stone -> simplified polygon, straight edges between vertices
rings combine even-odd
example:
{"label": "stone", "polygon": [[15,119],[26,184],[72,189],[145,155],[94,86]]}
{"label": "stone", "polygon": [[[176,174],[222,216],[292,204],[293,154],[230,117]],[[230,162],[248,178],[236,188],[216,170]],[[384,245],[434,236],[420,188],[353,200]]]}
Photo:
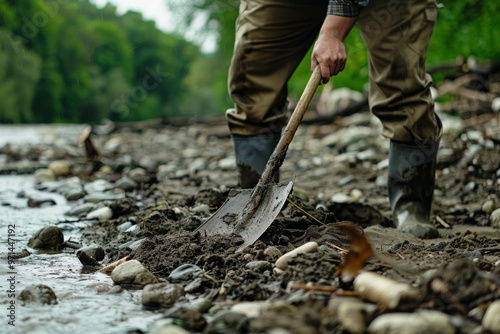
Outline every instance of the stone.
{"label": "stone", "polygon": [[121,177],[123,178],[118,179],[115,183],[115,187],[123,190],[127,192],[132,191],[138,188],[138,184],[133,180],[130,178],[126,176]]}
{"label": "stone", "polygon": [[232,312],[243,314],[248,318],[250,319],[254,319],[258,317],[261,313],[268,309],[270,305],[268,302],[264,301],[255,301],[253,302],[240,302],[232,306],[230,310]]}
{"label": "stone", "polygon": [[217,313],[217,314],[208,324],[204,332],[208,334],[223,333],[250,333],[250,328],[249,319],[243,314],[235,312],[227,311],[221,311]]}
{"label": "stone", "polygon": [[203,270],[199,267],[195,265],[191,264],[184,264],[180,266],[173,270],[167,278],[169,281],[173,283],[186,281],[190,280],[199,276],[203,273]]}
{"label": "stone", "polygon": [[18,298],[26,304],[29,303],[33,303],[47,305],[54,305],[58,304],[57,297],[54,291],[50,286],[41,284],[37,285],[32,285],[25,288],[20,294]]}
{"label": "stone", "polygon": [[490,216],[490,223],[493,228],[500,228],[500,208],[493,211]]}
{"label": "stone", "polygon": [[156,277],[146,268],[137,260],[130,260],[121,264],[114,269],[111,274],[111,278],[115,284],[129,284],[140,285],[144,286],[150,284],[157,283],[158,281]]}
{"label": "stone", "polygon": [[489,214],[490,214],[496,209],[496,205],[495,200],[491,199],[487,199],[483,204],[481,208],[482,212]]}
{"label": "stone", "polygon": [[38,182],[48,182],[57,180],[55,175],[51,170],[47,169],[40,169],[36,170],[33,176],[35,181]]}
{"label": "stone", "polygon": [[70,188],[72,189],[68,189],[64,194],[64,198],[65,197],[67,201],[76,201],[82,198],[86,195],[86,193],[83,189],[79,188]]}
{"label": "stone", "polygon": [[490,304],[487,309],[482,321],[482,327],[485,332],[496,333],[500,333],[500,300],[496,300]]}
{"label": "stone", "polygon": [[273,265],[273,264],[267,261],[253,261],[246,264],[245,267],[247,269],[258,272],[263,273],[266,271],[272,271]]}
{"label": "stone", "polygon": [[72,171],[72,167],[69,161],[55,161],[51,163],[50,163],[48,167],[48,169],[52,171],[56,178],[61,177],[63,177],[71,175]]}
{"label": "stone", "polygon": [[147,332],[150,334],[190,334],[191,332],[185,329],[174,324],[172,324],[172,320],[170,319],[163,319],[158,321],[152,326],[152,327],[150,331]]}
{"label": "stone", "polygon": [[108,207],[102,207],[100,208],[88,213],[86,216],[86,219],[97,219],[102,222],[107,221],[112,218],[113,214],[112,210]]}
{"label": "stone", "polygon": [[275,261],[283,255],[282,253],[277,247],[273,246],[268,246],[264,251],[264,255],[265,255],[271,259],[269,260]]}
{"label": "stone", "polygon": [[62,249],[64,241],[64,237],[63,232],[56,226],[50,225],[44,227],[37,231],[29,241],[28,246],[35,249],[54,250],[58,250]]}
{"label": "stone", "polygon": [[67,210],[66,215],[71,216],[86,216],[88,212],[92,211],[95,207],[95,204],[91,203],[84,203],[71,208],[68,212]]}
{"label": "stone", "polygon": [[161,283],[149,284],[145,286],[142,292],[142,303],[144,306],[156,308],[163,307],[170,307],[174,305],[179,298],[185,295],[185,291],[181,285],[163,282],[165,283]]}

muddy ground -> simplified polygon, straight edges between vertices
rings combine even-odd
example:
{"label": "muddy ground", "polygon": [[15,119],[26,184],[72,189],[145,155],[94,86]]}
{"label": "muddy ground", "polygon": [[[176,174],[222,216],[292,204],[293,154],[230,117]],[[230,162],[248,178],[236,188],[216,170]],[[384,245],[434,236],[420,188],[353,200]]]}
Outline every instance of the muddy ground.
{"label": "muddy ground", "polygon": [[[238,187],[231,142],[224,124],[220,122],[200,122],[189,125],[114,129],[94,128],[91,139],[100,156],[97,164],[86,160],[84,156],[53,156],[72,163],[72,173],[85,182],[101,179],[117,185],[126,175],[136,182],[124,191],[125,198],[103,203],[112,209],[113,219],[95,222],[83,231],[81,243],[102,245],[106,254],[103,265],[127,256],[139,261],[162,282],[174,281],[170,273],[183,264],[197,265],[204,273],[178,282],[189,292],[170,307],[150,310],[164,313],[166,319],[190,332],[225,333],[339,333],[358,332],[343,320],[338,304],[343,300],[352,300],[353,281],[341,281],[338,267],[345,260],[345,252],[351,248],[351,240],[342,227],[345,223],[358,225],[364,232],[376,253],[363,265],[363,270],[375,272],[400,282],[412,284],[420,293],[420,299],[410,307],[392,309],[364,300],[362,306],[352,313],[360,313],[365,327],[383,314],[404,311],[436,310],[448,315],[447,319],[456,333],[480,333],[483,315],[490,304],[500,298],[500,223],[491,219],[491,213],[500,207],[500,119],[497,115],[481,121],[456,124],[451,115],[440,148],[432,220],[439,227],[440,239],[420,240],[396,230],[392,225],[386,188],[388,142],[379,135],[379,124],[365,112],[324,125],[302,125],[295,137],[281,170],[281,179],[295,177],[294,189],[281,213],[258,241],[237,253],[242,240],[238,235],[208,237],[194,231],[225,201],[230,190]],[[275,270],[275,261],[283,254],[309,241],[316,241],[320,246],[316,252],[297,256],[279,273]],[[246,301],[269,301],[267,309],[252,317],[229,311],[231,306]],[[340,287],[336,292],[314,291],[293,288],[293,284]],[[187,311],[188,306],[201,299],[209,301],[209,305],[194,315]],[[121,233],[118,227],[125,223],[137,226],[134,233]],[[130,248],[131,241],[142,240],[140,245]]]}

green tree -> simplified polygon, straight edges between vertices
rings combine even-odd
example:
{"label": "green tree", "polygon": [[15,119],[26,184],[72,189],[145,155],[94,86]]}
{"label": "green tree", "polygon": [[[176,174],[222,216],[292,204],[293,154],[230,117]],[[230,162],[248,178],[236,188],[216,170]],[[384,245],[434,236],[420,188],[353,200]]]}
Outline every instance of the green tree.
{"label": "green tree", "polygon": [[40,77],[40,68],[41,62],[38,56],[31,51],[25,48],[20,39],[7,30],[0,29],[0,122],[9,123],[31,122],[34,118],[31,106],[35,91],[36,85]]}

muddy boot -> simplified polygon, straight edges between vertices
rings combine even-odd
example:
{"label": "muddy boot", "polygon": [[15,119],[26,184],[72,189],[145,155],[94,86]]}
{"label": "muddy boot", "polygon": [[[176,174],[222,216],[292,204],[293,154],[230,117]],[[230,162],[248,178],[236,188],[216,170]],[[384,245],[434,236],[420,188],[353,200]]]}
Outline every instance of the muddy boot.
{"label": "muddy boot", "polygon": [[412,234],[417,237],[427,239],[435,238],[439,236],[437,229],[430,221],[431,206],[434,188],[435,178],[436,159],[438,147],[438,143],[434,143],[422,145],[412,145],[391,141],[389,156],[389,165],[388,186],[389,196],[394,222],[398,229]]}
{"label": "muddy boot", "polygon": [[[253,188],[258,182],[263,172],[268,161],[280,139],[280,133],[268,133],[254,136],[243,136],[233,135],[232,138],[235,151],[236,161],[239,177],[239,183],[242,188]],[[276,174],[275,181],[278,181],[278,177]]]}

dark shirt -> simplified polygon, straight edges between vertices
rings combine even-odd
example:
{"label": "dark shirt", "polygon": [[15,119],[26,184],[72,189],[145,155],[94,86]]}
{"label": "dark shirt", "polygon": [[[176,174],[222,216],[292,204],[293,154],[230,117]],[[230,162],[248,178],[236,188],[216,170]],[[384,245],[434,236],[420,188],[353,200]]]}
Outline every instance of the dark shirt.
{"label": "dark shirt", "polygon": [[346,17],[354,17],[359,16],[362,8],[368,5],[369,0],[330,0],[328,5],[328,9],[327,14],[330,15],[334,15]]}

